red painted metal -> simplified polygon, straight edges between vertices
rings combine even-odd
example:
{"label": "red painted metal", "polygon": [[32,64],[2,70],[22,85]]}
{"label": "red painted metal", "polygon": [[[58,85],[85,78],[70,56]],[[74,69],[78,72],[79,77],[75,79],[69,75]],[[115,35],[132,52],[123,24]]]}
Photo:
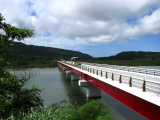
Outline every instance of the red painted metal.
{"label": "red painted metal", "polygon": [[104,82],[92,77],[92,76],[87,75],[84,73],[70,67],[66,65],[59,63],[60,64],[77,75],[83,78],[87,81],[89,82],[96,87],[108,94],[114,98],[127,106],[133,110],[137,112],[146,118],[150,120],[160,120],[160,107],[143,99],[140,98],[127,92],[115,87],[108,84]]}

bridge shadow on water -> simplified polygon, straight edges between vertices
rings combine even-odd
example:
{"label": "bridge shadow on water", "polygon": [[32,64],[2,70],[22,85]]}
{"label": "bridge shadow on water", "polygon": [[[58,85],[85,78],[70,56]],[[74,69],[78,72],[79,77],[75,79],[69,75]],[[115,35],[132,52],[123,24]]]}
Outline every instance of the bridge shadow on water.
{"label": "bridge shadow on water", "polygon": [[71,81],[71,76],[70,74],[66,74],[66,72],[64,71],[59,70],[61,71],[60,74],[61,72],[63,86],[65,90],[65,92],[68,98],[69,102],[73,105],[77,107],[84,105],[86,103],[92,101],[90,100],[98,99],[96,98],[88,98],[86,97],[84,88],[83,88],[78,85],[78,81]]}

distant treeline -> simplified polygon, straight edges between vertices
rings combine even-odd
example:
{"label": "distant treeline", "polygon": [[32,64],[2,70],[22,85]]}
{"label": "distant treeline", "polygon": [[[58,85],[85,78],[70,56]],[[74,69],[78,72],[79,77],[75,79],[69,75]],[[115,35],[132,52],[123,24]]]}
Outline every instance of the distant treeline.
{"label": "distant treeline", "polygon": [[56,58],[52,57],[38,56],[30,56],[18,53],[11,53],[7,58],[7,59],[9,62],[9,64],[4,66],[11,67],[17,67],[30,68],[34,68],[38,67],[42,68],[47,67],[55,67],[57,66],[57,62]]}
{"label": "distant treeline", "polygon": [[98,60],[127,60],[142,59],[147,59],[154,60],[158,58],[160,58],[160,52],[144,52],[140,51],[136,52],[135,51],[132,51],[128,52],[123,52],[116,54],[118,55],[107,57],[99,57]]}
{"label": "distant treeline", "polygon": [[160,58],[158,59],[153,60],[149,59],[141,59],[127,60],[88,60],[84,62],[87,62],[92,63],[107,64],[113,65],[128,66],[160,66]]}
{"label": "distant treeline", "polygon": [[119,65],[132,66],[160,66],[160,52],[143,52],[141,51],[137,52],[133,51],[125,52],[118,53],[118,54],[114,56],[104,57],[94,58],[91,56],[90,55],[75,51],[61,49],[55,48],[38,46],[30,45],[26,45],[22,43],[18,42],[15,42],[10,52],[10,55],[6,58],[9,62],[11,64],[7,65],[3,65],[5,66],[12,67],[31,67],[29,68],[36,67],[53,67],[57,66],[56,61],[59,60],[63,59],[66,60],[70,60],[71,57],[76,56],[81,57],[82,59],[82,61],[87,62],[105,64]]}
{"label": "distant treeline", "polygon": [[118,55],[107,57],[101,57],[94,60],[90,60],[87,62],[93,62],[103,64],[121,65],[130,66],[160,66],[160,52],[143,52],[141,51],[137,52],[132,51],[128,52],[123,52],[116,54]]}

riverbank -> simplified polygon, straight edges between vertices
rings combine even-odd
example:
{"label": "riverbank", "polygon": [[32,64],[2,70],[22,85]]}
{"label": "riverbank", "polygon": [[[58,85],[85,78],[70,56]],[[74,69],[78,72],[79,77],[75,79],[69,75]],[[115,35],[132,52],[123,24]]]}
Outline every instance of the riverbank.
{"label": "riverbank", "polygon": [[20,62],[14,61],[9,61],[9,65],[5,65],[4,69],[5,68],[50,68],[57,67],[57,60],[32,60],[28,61],[24,63],[19,61]]}

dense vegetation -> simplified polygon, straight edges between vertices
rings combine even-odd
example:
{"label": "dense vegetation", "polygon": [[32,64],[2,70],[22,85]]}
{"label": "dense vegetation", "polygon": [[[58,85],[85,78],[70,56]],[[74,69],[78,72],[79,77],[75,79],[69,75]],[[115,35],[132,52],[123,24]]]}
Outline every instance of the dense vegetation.
{"label": "dense vegetation", "polygon": [[112,120],[110,113],[106,110],[105,105],[105,103],[100,100],[94,100],[78,108],[75,107],[75,106],[68,104],[64,101],[47,106],[45,109],[37,108],[33,108],[31,113],[21,113],[17,116],[13,116],[13,115],[7,120],[21,120],[22,118],[26,120],[61,120]]}
{"label": "dense vegetation", "polygon": [[4,66],[8,63],[6,59],[6,58],[9,54],[9,50],[15,39],[19,40],[19,41],[27,37],[31,37],[33,35],[33,31],[31,30],[24,29],[15,27],[5,23],[4,20],[5,20],[1,14],[0,15],[0,29],[6,32],[4,33],[6,34],[0,34],[0,118],[8,118],[11,114],[16,115],[18,115],[20,111],[23,112],[28,112],[30,111],[32,107],[39,107],[43,105],[42,102],[42,100],[39,95],[40,89],[37,89],[39,88],[33,86],[31,89],[28,89],[22,88],[32,75],[33,74],[29,74],[28,77],[24,77],[20,79],[6,71],[5,69],[4,71]]}
{"label": "dense vegetation", "polygon": [[160,52],[144,52],[140,51],[134,52],[136,51],[129,51],[131,52],[127,51],[129,52],[123,52],[119,53],[116,55],[115,56],[103,57],[97,58],[100,60],[127,60],[142,59],[147,59],[154,60],[158,58],[160,58]]}
{"label": "dense vegetation", "polygon": [[92,60],[87,60],[87,62],[91,62],[95,63],[106,64],[117,65],[132,66],[160,66],[160,52],[144,52],[140,51],[138,52],[134,51],[130,51],[132,52],[123,52],[116,54],[118,55],[106,57],[102,57]]}
{"label": "dense vegetation", "polygon": [[8,60],[10,64],[6,65],[8,67],[12,67],[12,68],[16,67],[20,68],[18,67],[25,68],[34,68],[38,67],[42,68],[49,67],[56,67],[57,65],[57,60],[53,57],[37,56],[31,56],[18,53],[10,53],[7,57],[6,59]]}

